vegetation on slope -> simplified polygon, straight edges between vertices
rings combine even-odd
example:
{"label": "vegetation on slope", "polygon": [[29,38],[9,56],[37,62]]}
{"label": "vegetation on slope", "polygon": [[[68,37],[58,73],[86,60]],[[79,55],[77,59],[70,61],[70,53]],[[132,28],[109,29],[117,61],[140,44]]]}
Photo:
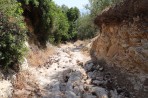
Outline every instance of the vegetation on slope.
{"label": "vegetation on slope", "polygon": [[21,4],[16,2],[16,0],[1,0],[0,3],[0,63],[1,67],[6,68],[9,66],[15,65],[16,63],[20,63],[25,53],[26,49],[24,43],[26,39],[26,31],[22,16],[21,15],[23,11],[20,6]]}
{"label": "vegetation on slope", "polygon": [[79,12],[78,8],[69,8],[66,6],[61,7],[57,5],[51,0],[20,0],[21,4],[22,2],[24,12],[23,14],[26,19],[26,20],[29,20],[29,23],[28,21],[26,22],[30,24],[33,30],[33,32],[37,38],[37,41],[38,39],[40,45],[46,45],[47,42],[54,43],[59,43],[65,41],[71,40],[76,38],[76,33],[75,24],[79,16]]}
{"label": "vegetation on slope", "polygon": [[98,28],[94,25],[94,20],[98,14],[99,14],[105,9],[121,1],[122,0],[89,0],[89,5],[88,3],[85,7],[88,11],[88,13],[82,14],[80,18],[78,20],[78,25],[79,23],[78,28],[78,35],[80,39],[89,39],[94,37],[95,36],[96,36]]}

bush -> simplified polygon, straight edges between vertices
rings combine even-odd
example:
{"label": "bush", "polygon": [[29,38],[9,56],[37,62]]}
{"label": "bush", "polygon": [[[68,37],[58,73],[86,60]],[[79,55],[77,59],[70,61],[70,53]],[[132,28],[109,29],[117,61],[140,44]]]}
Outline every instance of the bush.
{"label": "bush", "polygon": [[89,14],[85,14],[81,16],[78,20],[78,28],[77,26],[78,34],[78,38],[82,40],[87,39],[89,39],[95,37],[97,33],[97,29],[94,25],[92,20],[91,19],[91,18]]}
{"label": "bush", "polygon": [[[62,10],[62,8],[56,5],[53,0],[24,0],[20,2],[24,5],[22,6],[26,6],[27,7],[23,7],[24,11],[24,15],[31,23],[33,28],[33,32],[35,36],[36,39],[37,37],[37,40],[34,40],[39,42],[39,47],[40,45],[44,47],[45,47],[47,42],[49,42],[53,44],[58,43],[59,43],[63,40],[65,40],[69,39],[68,32],[69,25],[67,16],[66,15]],[[29,16],[28,14],[29,12]],[[32,18],[33,16],[33,20]]]}
{"label": "bush", "polygon": [[88,3],[85,7],[89,12],[86,14],[82,14],[80,18],[78,20],[78,28],[77,26],[78,31],[78,35],[79,39],[89,39],[95,37],[97,34],[97,32],[99,28],[97,28],[94,24],[94,20],[98,14],[100,14],[104,9],[117,3],[123,0],[89,0],[89,5]]}
{"label": "bush", "polygon": [[27,37],[26,36],[26,29],[21,16],[22,12],[23,12],[21,8],[20,9],[20,4],[18,3],[14,0],[4,0],[0,1],[0,34],[0,64],[3,68],[7,68],[13,66],[13,65],[18,64],[22,61],[23,56],[25,55],[26,49],[25,45],[24,43]]}

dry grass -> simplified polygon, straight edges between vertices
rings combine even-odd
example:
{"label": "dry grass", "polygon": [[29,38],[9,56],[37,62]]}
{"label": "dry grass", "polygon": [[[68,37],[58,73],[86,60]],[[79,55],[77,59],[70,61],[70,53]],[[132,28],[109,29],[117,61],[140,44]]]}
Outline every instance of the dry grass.
{"label": "dry grass", "polygon": [[49,56],[53,55],[55,52],[55,48],[53,47],[48,47],[45,49],[41,49],[43,50],[38,49],[38,47],[34,45],[31,45],[31,48],[27,57],[27,58],[29,65],[34,66],[38,66],[36,67],[44,65],[47,61],[49,58]]}
{"label": "dry grass", "polygon": [[14,89],[13,93],[12,98],[31,98],[33,97],[28,97],[35,91],[33,90],[38,89],[38,85],[35,78],[34,79],[34,75],[33,77],[28,71],[22,71],[24,72],[19,72],[16,76],[16,80],[13,81],[13,85]]}
{"label": "dry grass", "polygon": [[26,77],[27,73],[25,72],[21,72],[16,75],[16,79],[17,80],[13,81],[13,85],[15,89],[22,89],[26,87]]}

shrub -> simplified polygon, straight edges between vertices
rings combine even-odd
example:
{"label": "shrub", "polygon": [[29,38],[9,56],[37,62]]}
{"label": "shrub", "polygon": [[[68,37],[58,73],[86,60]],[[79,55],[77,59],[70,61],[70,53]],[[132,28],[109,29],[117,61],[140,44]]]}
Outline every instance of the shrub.
{"label": "shrub", "polygon": [[27,37],[26,36],[26,29],[21,16],[22,12],[23,12],[21,8],[20,7],[21,5],[14,0],[4,0],[0,1],[0,64],[3,68],[7,68],[12,66],[16,64],[19,64],[23,59],[24,54],[25,56],[26,48],[24,43]]}
{"label": "shrub", "polygon": [[93,24],[93,20],[92,22],[91,18],[89,14],[85,14],[81,16],[78,20],[78,28],[77,26],[78,34],[78,38],[82,40],[87,39],[89,39],[95,37],[97,33],[97,29]]}
{"label": "shrub", "polygon": [[[26,7],[23,7],[24,12],[24,16],[31,22],[33,28],[33,32],[35,36],[35,37],[39,43],[39,46],[46,46],[46,43],[49,42],[53,44],[55,43],[59,43],[63,40],[67,40],[69,38],[68,34],[68,30],[69,26],[68,19],[65,13],[63,12],[62,11],[61,7],[57,6],[54,2],[53,0],[21,0],[20,2]],[[33,16],[33,20],[32,18]]]}

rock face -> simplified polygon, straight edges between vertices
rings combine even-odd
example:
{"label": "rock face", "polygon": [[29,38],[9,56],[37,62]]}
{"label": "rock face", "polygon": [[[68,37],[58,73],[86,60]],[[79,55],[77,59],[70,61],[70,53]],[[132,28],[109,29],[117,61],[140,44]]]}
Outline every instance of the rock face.
{"label": "rock face", "polygon": [[10,81],[3,80],[1,81],[0,82],[0,98],[11,98],[12,97],[11,93],[12,95],[13,89],[12,85]]}
{"label": "rock face", "polygon": [[147,72],[148,72],[148,10],[147,3],[148,5],[148,0],[124,0],[124,1],[113,7],[109,8],[109,10],[105,11],[101,14],[97,16],[95,20],[95,24],[100,28],[100,32],[97,39],[94,41],[91,49],[91,53],[92,57],[98,60],[104,60],[110,65],[116,65],[127,70],[132,70],[138,68],[139,70],[139,68]]}

